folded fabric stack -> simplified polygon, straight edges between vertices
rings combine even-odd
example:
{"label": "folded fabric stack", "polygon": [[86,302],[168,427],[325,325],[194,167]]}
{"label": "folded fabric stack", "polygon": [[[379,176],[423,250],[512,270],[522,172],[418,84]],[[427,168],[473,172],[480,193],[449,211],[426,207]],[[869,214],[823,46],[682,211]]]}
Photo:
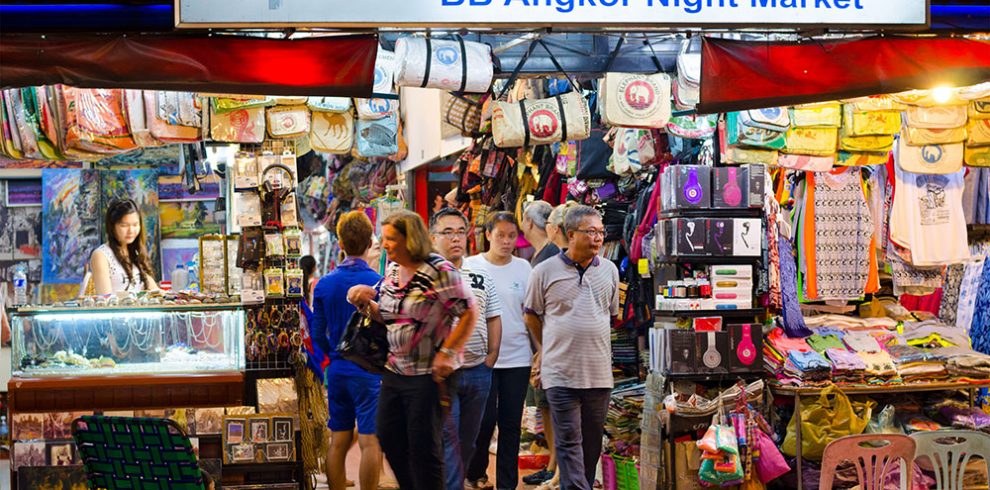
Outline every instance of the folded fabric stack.
{"label": "folded fabric stack", "polygon": [[831,327],[845,331],[858,330],[882,330],[880,329],[892,330],[896,328],[898,322],[893,319],[885,317],[861,318],[844,315],[828,314],[805,317],[805,322],[808,327],[813,329],[817,327]]}
{"label": "folded fabric stack", "polygon": [[645,397],[645,385],[639,384],[624,388],[617,388],[611,396],[605,422],[605,430],[608,436],[608,444],[606,450],[611,454],[617,454],[627,457],[638,457],[640,453],[640,429]]}
{"label": "folded fabric stack", "polygon": [[805,339],[787,337],[781,328],[776,328],[767,334],[764,343],[764,364],[767,371],[777,378],[778,382],[783,385],[800,385],[802,381],[801,370],[789,360],[790,352],[814,352]]}
{"label": "folded fabric stack", "polygon": [[955,378],[966,380],[985,380],[990,379],[990,356],[975,351],[969,348],[963,347],[941,347],[943,348],[933,349],[932,352],[943,357],[949,375]]}
{"label": "folded fabric stack", "polygon": [[805,385],[824,385],[830,382],[832,370],[831,364],[817,352],[812,350],[805,352],[794,350],[789,351],[783,369],[785,378],[797,380],[798,384]]}
{"label": "folded fabric stack", "polygon": [[834,382],[838,384],[856,384],[865,382],[866,370],[866,366],[862,359],[857,355],[843,348],[830,348],[826,350],[826,354],[832,365],[832,377]]}
{"label": "folded fabric stack", "polygon": [[882,384],[899,382],[896,368],[889,354],[881,348],[875,337],[866,331],[847,332],[843,339],[845,344],[861,358],[866,366],[867,381],[872,384]]}
{"label": "folded fabric stack", "polygon": [[887,345],[887,350],[894,362],[899,375],[905,383],[918,382],[944,381],[948,375],[942,356],[907,345]]}

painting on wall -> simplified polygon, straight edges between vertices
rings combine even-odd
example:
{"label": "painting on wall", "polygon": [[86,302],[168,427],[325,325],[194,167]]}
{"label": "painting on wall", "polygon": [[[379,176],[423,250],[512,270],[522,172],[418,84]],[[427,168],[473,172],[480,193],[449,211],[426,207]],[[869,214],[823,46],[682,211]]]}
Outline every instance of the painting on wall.
{"label": "painting on wall", "polygon": [[102,215],[99,171],[86,169],[47,169],[42,171],[42,187],[43,193],[41,253],[43,265],[42,281],[47,284],[78,284],[82,279],[91,254],[100,244]]}
{"label": "painting on wall", "polygon": [[190,191],[190,183],[184,180],[183,176],[173,175],[160,175],[158,180],[159,192],[159,198],[164,201],[216,200],[220,195],[220,179],[213,173],[206,175],[201,175],[198,177],[199,183],[199,189],[194,192]]}
{"label": "painting on wall", "polygon": [[164,239],[162,242],[162,281],[171,281],[171,274],[175,269],[177,264],[185,264],[193,260],[198,254],[198,239]]}
{"label": "painting on wall", "polygon": [[205,234],[216,234],[221,232],[221,225],[215,220],[216,201],[195,201],[193,202],[161,202],[160,213],[162,238],[196,238]]}
{"label": "painting on wall", "polygon": [[57,161],[43,160],[21,159],[12,159],[6,156],[0,155],[0,169],[34,169],[57,168],[82,168],[83,165],[81,161]]}
{"label": "painting on wall", "polygon": [[60,466],[52,466],[30,467],[26,466],[19,468],[17,482],[17,490],[88,490],[89,486],[85,470],[82,465]]}
{"label": "painting on wall", "polygon": [[177,169],[181,158],[182,144],[174,144],[159,147],[139,148],[94,162],[95,166],[102,168],[146,168],[169,169],[173,168]]}
{"label": "painting on wall", "polygon": [[32,206],[40,206],[42,203],[42,185],[40,179],[13,179],[6,182],[6,205],[9,207]]}
{"label": "painting on wall", "polygon": [[101,216],[103,216],[111,203],[117,199],[133,199],[137,204],[143,217],[145,237],[151,264],[154,271],[154,277],[161,277],[157,266],[160,262],[159,245],[159,217],[158,175],[155,169],[141,169],[139,170],[109,170],[101,172],[102,188],[102,209]]}

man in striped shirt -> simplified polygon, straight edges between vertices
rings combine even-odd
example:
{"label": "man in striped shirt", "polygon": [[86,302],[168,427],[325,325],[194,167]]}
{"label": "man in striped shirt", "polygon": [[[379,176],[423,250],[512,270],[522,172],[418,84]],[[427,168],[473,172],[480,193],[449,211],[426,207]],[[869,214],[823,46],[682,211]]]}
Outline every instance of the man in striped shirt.
{"label": "man in striped shirt", "polygon": [[491,386],[493,366],[498,358],[501,335],[501,307],[491,275],[481,269],[472,270],[464,266],[463,261],[466,250],[466,241],[468,222],[465,216],[455,208],[443,208],[432,216],[430,225],[433,243],[437,251],[459,270],[475,299],[479,313],[474,331],[465,345],[460,366],[456,392],[451,394],[451,407],[449,417],[444,423],[444,445],[446,469],[445,479],[448,490],[461,490],[465,489],[464,468],[472,458]]}
{"label": "man in striped shirt", "polygon": [[568,490],[592,490],[597,461],[600,456],[605,417],[613,384],[610,333],[610,328],[619,311],[619,275],[615,264],[598,256],[606,233],[599,212],[587,206],[575,206],[567,212],[563,227],[569,242],[567,250],[556,257],[545,261],[534,269],[527,289],[525,321],[537,344],[540,363],[534,370],[545,391],[551,410],[561,488]]}

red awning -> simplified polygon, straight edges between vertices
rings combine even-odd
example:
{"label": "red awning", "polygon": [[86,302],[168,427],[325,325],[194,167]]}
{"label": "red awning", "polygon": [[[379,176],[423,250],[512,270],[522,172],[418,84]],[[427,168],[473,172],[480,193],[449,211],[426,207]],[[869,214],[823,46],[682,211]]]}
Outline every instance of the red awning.
{"label": "red awning", "polygon": [[699,112],[711,113],[788,105],[930,88],[940,85],[965,86],[990,80],[990,42],[958,38],[920,38],[875,37],[863,39],[822,42],[753,42],[705,38],[702,50],[702,79]]}
{"label": "red awning", "polygon": [[348,35],[294,40],[281,40],[228,36],[197,37],[159,36],[114,37],[102,36],[6,36],[0,38],[0,86],[19,87],[61,83],[84,88],[120,88],[275,95],[371,97],[377,45],[376,35]]}

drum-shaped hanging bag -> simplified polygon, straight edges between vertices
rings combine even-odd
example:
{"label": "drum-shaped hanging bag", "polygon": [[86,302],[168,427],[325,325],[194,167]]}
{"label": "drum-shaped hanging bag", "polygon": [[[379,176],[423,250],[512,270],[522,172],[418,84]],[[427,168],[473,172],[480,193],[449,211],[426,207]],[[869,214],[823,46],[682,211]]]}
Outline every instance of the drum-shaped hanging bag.
{"label": "drum-shaped hanging bag", "polygon": [[412,87],[433,88],[457,92],[484,93],[490,88],[494,74],[491,47],[487,44],[465,41],[459,37],[455,40],[446,40],[418,37],[404,37],[396,40],[395,51],[396,64],[394,77],[396,85]]}

